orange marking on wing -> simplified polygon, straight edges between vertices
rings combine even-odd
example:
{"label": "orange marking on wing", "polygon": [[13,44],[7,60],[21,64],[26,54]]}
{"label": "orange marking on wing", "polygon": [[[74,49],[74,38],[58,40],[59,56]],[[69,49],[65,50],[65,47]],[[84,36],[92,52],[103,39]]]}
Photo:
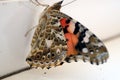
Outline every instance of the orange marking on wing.
{"label": "orange marking on wing", "polygon": [[69,25],[67,24],[66,23],[67,18],[66,20],[66,18],[62,18],[60,21],[62,27],[65,28],[65,26]]}
{"label": "orange marking on wing", "polygon": [[68,47],[67,56],[72,55],[74,55],[78,54],[77,49],[76,51],[75,47],[78,42],[78,38],[77,35],[75,35],[71,33],[66,33],[65,36],[67,40],[68,38],[67,45]]}

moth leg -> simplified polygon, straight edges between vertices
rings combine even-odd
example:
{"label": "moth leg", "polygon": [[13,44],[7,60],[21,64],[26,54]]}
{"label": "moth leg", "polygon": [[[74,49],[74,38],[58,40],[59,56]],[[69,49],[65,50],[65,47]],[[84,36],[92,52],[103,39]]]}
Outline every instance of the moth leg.
{"label": "moth leg", "polygon": [[29,33],[30,32],[35,28],[39,25],[37,25],[35,26],[30,29],[25,33],[25,37],[27,37]]}
{"label": "moth leg", "polygon": [[47,7],[48,9],[49,5],[40,3],[38,0],[35,0],[35,2],[32,0],[30,0],[33,4],[37,6],[42,5],[40,6]]}

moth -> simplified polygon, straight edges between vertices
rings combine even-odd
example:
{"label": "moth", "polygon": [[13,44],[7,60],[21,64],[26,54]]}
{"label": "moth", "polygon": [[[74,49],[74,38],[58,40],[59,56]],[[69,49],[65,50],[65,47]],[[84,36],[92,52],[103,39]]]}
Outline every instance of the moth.
{"label": "moth", "polygon": [[61,6],[63,2],[64,1],[60,1],[50,6],[48,6],[43,12],[40,19],[39,18],[39,23],[34,33],[31,43],[31,50],[29,54],[26,59],[27,63],[31,66],[30,67],[36,68],[41,67],[42,69],[45,68],[50,69],[48,68],[59,66],[66,62],[70,63],[73,61],[78,62],[78,60],[83,60],[84,62],[88,61],[92,64],[94,64],[94,63],[98,65],[102,63],[106,62],[109,56],[108,52],[105,46],[102,41],[98,38],[97,38],[95,34],[92,33],[89,29],[84,26],[79,22],[75,20],[71,17],[61,12],[60,11]]}

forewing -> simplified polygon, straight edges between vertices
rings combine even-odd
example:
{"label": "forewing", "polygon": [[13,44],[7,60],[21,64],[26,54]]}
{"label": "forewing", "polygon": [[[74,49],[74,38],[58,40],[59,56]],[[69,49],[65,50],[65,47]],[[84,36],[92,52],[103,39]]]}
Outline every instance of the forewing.
{"label": "forewing", "polygon": [[61,15],[61,17],[59,21],[60,21],[61,26],[63,29],[65,37],[67,41],[68,50],[67,52],[67,56],[65,60],[65,61],[70,62],[72,61],[70,60],[73,60],[77,62],[80,58],[81,59],[85,62],[85,61],[89,61],[91,64],[96,63],[98,66],[98,64],[106,62],[106,61],[109,56],[106,48],[102,41],[94,34],[90,31],[87,28],[77,21],[73,19],[65,14],[60,12],[59,15]]}

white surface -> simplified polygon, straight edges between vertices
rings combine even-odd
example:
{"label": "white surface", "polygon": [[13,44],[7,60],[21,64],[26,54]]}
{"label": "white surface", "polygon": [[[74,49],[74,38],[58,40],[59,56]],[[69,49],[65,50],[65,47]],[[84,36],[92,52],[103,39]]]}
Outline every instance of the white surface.
{"label": "white surface", "polygon": [[[38,9],[41,11],[44,9],[41,7],[36,7],[29,3],[28,2],[22,3],[13,2],[13,3],[4,4],[0,4],[0,75],[2,75],[7,73],[21,68],[27,66],[26,62],[25,61],[26,56],[28,53],[29,44],[32,32],[26,37],[24,37],[25,33],[33,26],[37,23],[37,19],[39,18],[40,12],[35,11]],[[101,1],[95,0],[77,0],[77,1],[69,5],[62,8],[61,11],[69,15],[75,19],[79,21],[87,27],[99,37],[99,38],[104,39],[117,34],[120,33],[120,0],[99,0]],[[99,66],[101,67],[93,66],[88,63],[87,64],[82,62],[76,63],[66,64],[60,67],[51,69],[48,71],[46,76],[53,80],[57,80],[61,80],[66,78],[66,80],[72,80],[78,78],[82,80],[89,80],[87,79],[96,80],[107,80],[120,80],[118,74],[116,74],[119,70],[120,65],[118,64],[119,58],[118,59],[119,54],[119,48],[118,51],[116,50],[119,46],[117,42],[115,45],[110,42],[106,44],[109,49],[110,55],[112,59],[109,59],[107,64],[101,65]],[[39,80],[40,74],[43,74],[43,70],[36,71],[38,70],[32,70],[26,74],[21,74],[19,75],[20,77],[17,76],[18,79],[11,77],[14,78],[9,80],[11,80],[15,79],[16,80],[30,80],[29,78],[32,74],[34,78]],[[45,3],[51,4],[59,0],[44,0]],[[66,1],[62,4],[69,2],[69,0],[64,0]],[[108,77],[109,73],[110,75],[109,79]],[[112,70],[113,72],[115,74],[112,74]],[[116,44],[118,47],[116,48]],[[84,76],[87,75],[87,77]]]}
{"label": "white surface", "polygon": [[28,46],[28,42],[31,40],[28,38],[27,38],[24,36],[27,31],[31,26],[32,28],[32,25],[30,25],[34,22],[32,22],[34,18],[34,15],[30,9],[25,6],[15,3],[9,3],[11,4],[1,5],[0,10],[0,75],[2,75],[15,70],[20,69],[25,66],[26,66],[25,63],[25,58],[27,54],[26,54],[25,50]]}

